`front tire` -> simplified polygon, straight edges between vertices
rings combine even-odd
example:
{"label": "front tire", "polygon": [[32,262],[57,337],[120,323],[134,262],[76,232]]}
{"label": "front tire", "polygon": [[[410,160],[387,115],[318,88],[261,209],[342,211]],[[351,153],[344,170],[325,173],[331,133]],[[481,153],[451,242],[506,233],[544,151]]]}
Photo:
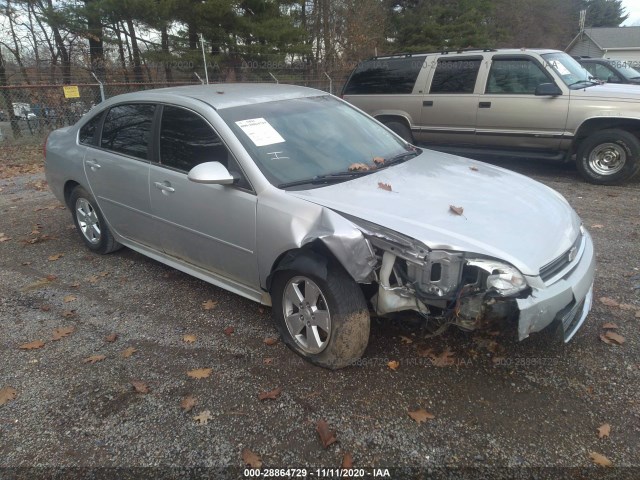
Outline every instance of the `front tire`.
{"label": "front tire", "polygon": [[591,183],[604,185],[617,184],[630,179],[636,175],[640,169],[640,142],[636,136],[624,130],[616,129],[607,129],[595,133],[583,140],[577,151],[576,160],[578,171],[585,180]]}
{"label": "front tire", "polygon": [[362,357],[369,339],[370,319],[365,299],[357,283],[351,279],[341,266],[329,263],[327,267],[327,276],[325,280],[315,275],[288,270],[278,272],[274,278],[272,286],[273,312],[275,323],[286,344],[297,353],[314,364],[331,369],[339,369],[352,364]]}
{"label": "front tire", "polygon": [[69,205],[72,210],[73,219],[77,230],[85,244],[91,250],[100,254],[106,254],[119,249],[123,246],[115,240],[94,198],[81,186],[77,186],[72,192],[69,201]]}

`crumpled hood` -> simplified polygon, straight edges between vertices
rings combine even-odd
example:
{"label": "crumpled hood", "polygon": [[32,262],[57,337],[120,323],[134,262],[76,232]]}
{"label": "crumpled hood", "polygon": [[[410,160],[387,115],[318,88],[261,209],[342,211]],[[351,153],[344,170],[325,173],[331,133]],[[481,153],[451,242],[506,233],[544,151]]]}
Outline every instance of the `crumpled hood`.
{"label": "crumpled hood", "polygon": [[[579,232],[580,219],[563,197],[552,189],[521,175],[487,164],[456,156],[425,150],[420,156],[403,163],[354,180],[319,188],[287,193],[333,210],[377,224],[419,240],[431,248],[470,252],[489,256],[507,261],[527,275],[537,275],[540,268],[559,256],[571,247]],[[461,216],[452,212],[449,206],[462,207],[464,211]],[[392,191],[379,188],[379,182],[391,185]]]}

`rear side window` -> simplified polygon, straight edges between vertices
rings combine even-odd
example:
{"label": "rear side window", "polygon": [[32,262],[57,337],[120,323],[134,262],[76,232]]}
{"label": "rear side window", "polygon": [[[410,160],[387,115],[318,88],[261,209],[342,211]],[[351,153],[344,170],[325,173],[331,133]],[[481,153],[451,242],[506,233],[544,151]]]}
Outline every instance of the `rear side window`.
{"label": "rear side window", "polygon": [[438,61],[431,85],[430,93],[451,93],[464,94],[473,93],[481,62],[480,58],[474,59],[440,59]]}
{"label": "rear side window", "polygon": [[109,110],[103,126],[100,145],[103,148],[145,160],[149,159],[149,146],[151,135],[151,131],[155,109],[155,105],[143,104],[117,105]]}
{"label": "rear side window", "polygon": [[79,134],[79,143],[86,145],[96,145],[98,140],[96,134],[101,120],[103,116],[103,113],[100,113],[90,120],[80,129]]}
{"label": "rear side window", "polygon": [[424,57],[403,57],[405,58],[376,59],[363,62],[355,69],[344,90],[343,94],[408,94],[412,93],[414,85],[424,61]]}

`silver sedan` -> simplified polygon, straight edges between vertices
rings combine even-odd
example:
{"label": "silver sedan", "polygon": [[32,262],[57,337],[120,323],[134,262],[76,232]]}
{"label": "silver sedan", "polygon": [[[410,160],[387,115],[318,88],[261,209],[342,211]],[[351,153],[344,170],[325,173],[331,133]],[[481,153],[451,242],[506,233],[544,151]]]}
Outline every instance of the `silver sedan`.
{"label": "silver sedan", "polygon": [[370,316],[419,315],[436,332],[452,324],[468,331],[511,322],[520,340],[544,329],[555,329],[569,342],[590,311],[595,262],[592,240],[575,212],[561,195],[539,183],[497,167],[413,146],[356,108],[324,92],[296,86],[225,84],[144,91],[115,97],[95,107],[75,125],[51,132],[46,144],[46,176],[54,195],[70,209],[79,234],[88,248],[103,255],[124,246],[170,266],[265,305],[272,305],[274,320],[285,342],[295,351],[317,365],[336,369],[353,363],[362,356],[368,343]]}

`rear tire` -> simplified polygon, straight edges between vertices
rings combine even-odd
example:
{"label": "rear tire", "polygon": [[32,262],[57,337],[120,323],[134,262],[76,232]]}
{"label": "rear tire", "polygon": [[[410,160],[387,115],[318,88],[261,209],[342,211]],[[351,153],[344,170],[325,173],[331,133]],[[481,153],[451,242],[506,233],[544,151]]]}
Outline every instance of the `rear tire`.
{"label": "rear tire", "polygon": [[396,121],[388,121],[390,122],[385,122],[385,126],[391,130],[402,138],[407,142],[413,144],[414,141],[411,130],[404,124],[400,122]]}
{"label": "rear tire", "polygon": [[278,272],[274,277],[271,290],[275,323],[284,341],[293,351],[314,364],[331,369],[339,369],[352,364],[362,357],[368,343],[370,326],[370,318],[365,299],[359,286],[344,270],[341,266],[329,262],[327,266],[327,277],[323,279],[313,274],[287,270]]}
{"label": "rear tire", "polygon": [[86,246],[91,250],[100,254],[106,254],[122,248],[122,245],[115,240],[94,198],[81,186],[77,186],[71,193],[69,203],[76,228]]}
{"label": "rear tire", "polygon": [[619,129],[607,129],[595,133],[583,140],[578,149],[576,156],[576,164],[579,172],[584,179],[591,183],[603,185],[618,184],[630,179],[636,175],[640,169],[640,140],[632,133]]}

